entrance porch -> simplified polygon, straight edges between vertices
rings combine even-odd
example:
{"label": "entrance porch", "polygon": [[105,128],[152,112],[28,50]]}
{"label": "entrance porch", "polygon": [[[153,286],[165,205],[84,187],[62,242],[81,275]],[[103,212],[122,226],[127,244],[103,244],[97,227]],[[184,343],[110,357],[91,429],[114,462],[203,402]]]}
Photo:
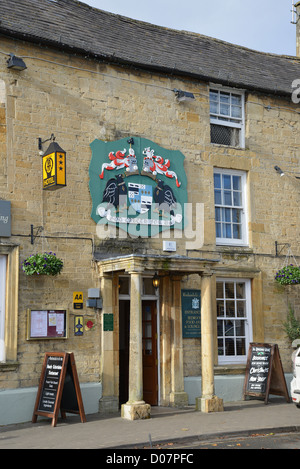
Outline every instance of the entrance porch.
{"label": "entrance porch", "polygon": [[[214,395],[214,343],[212,293],[212,275],[211,268],[216,261],[211,259],[201,259],[178,256],[170,257],[133,255],[99,260],[97,265],[100,279],[103,303],[102,332],[102,386],[103,396],[100,402],[99,411],[104,413],[121,411],[123,417],[131,420],[151,417],[151,405],[182,407],[188,405],[188,397],[184,389],[183,351],[181,301],[181,281],[184,276],[197,273],[201,278],[201,286],[202,306],[201,310],[202,378],[202,394],[196,406],[204,412],[209,412],[223,410],[223,401]],[[159,289],[150,288],[151,280],[156,272],[160,278]],[[113,327],[108,330],[104,328],[106,314],[113,315]],[[121,284],[124,278],[128,279],[126,291]]]}

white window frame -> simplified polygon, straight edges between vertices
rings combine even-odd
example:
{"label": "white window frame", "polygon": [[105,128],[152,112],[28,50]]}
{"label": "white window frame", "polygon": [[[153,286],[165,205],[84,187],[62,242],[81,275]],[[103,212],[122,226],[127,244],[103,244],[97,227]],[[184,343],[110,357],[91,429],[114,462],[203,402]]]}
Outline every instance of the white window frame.
{"label": "white window frame", "polygon": [[[217,237],[217,229],[216,232],[216,245],[221,245],[248,246],[248,229],[247,196],[247,173],[243,171],[224,169],[218,168],[214,168],[214,174],[220,174],[222,179],[222,175],[237,176],[241,178],[241,191],[242,203],[240,206],[230,205],[226,205],[222,200],[222,204],[216,204],[216,199],[214,202],[216,213],[216,208],[227,209],[235,209],[240,210],[241,216],[241,226],[242,236],[241,238],[237,238]],[[214,199],[215,197],[215,192],[216,188],[214,182]],[[222,198],[223,196],[223,192],[227,191],[221,187],[222,191]],[[215,218],[215,228],[217,222]],[[234,222],[231,222],[232,227]],[[230,192],[234,192],[233,190]]]}
{"label": "white window frame", "polygon": [[5,334],[5,324],[6,302],[6,282],[7,260],[7,255],[0,255],[0,362],[5,362],[6,360]]}
{"label": "white window frame", "polygon": [[[209,92],[213,91],[218,92],[219,96],[221,92],[232,95],[237,95],[241,96],[241,118],[234,117],[231,115],[221,114],[220,112],[216,113],[210,112],[210,123],[216,125],[229,127],[236,128],[240,130],[239,135],[239,145],[235,148],[245,148],[245,94],[244,90],[237,90],[233,88],[229,88],[218,85],[210,84]],[[219,143],[211,143],[217,145],[234,146],[232,145],[227,145]],[[230,107],[231,110],[231,104]]]}
{"label": "white window frame", "polygon": [[[251,279],[241,278],[217,278],[216,281],[219,282],[223,282],[223,293],[225,288],[224,284],[227,282],[236,284],[239,283],[245,283],[245,304],[246,312],[245,319],[236,317],[236,318],[227,317],[230,320],[236,321],[245,320],[245,355],[218,355],[218,365],[231,364],[243,364],[247,363],[247,357],[249,345],[253,341],[252,320],[252,315],[251,292]],[[217,320],[224,320],[223,316],[217,316]],[[234,300],[236,308],[236,301],[242,301],[237,299],[235,294]],[[226,301],[224,292],[222,300]],[[217,297],[216,302],[221,299]],[[232,301],[230,298],[228,301]],[[236,286],[235,289],[236,292]]]}

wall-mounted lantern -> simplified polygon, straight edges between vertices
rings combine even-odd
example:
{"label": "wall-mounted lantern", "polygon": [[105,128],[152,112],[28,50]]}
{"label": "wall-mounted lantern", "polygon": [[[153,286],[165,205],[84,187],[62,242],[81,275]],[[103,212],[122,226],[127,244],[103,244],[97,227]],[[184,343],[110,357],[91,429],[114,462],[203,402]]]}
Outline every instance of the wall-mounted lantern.
{"label": "wall-mounted lantern", "polygon": [[160,283],[160,278],[156,272],[152,280],[153,287],[154,287],[156,291],[158,287],[159,287]]}
{"label": "wall-mounted lantern", "polygon": [[45,152],[42,157],[43,167],[43,190],[55,190],[60,188],[66,186],[66,153],[54,140]]}

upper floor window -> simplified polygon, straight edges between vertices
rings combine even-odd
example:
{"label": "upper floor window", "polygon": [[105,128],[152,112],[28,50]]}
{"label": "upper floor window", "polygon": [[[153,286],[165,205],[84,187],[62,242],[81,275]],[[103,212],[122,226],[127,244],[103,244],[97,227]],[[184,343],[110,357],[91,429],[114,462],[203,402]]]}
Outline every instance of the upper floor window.
{"label": "upper floor window", "polygon": [[219,144],[244,148],[244,93],[242,92],[221,89],[215,88],[217,89],[210,88],[210,115],[211,137],[211,143]]}
{"label": "upper floor window", "polygon": [[215,209],[216,240],[217,244],[230,245],[246,245],[248,240],[247,233],[246,198],[246,172],[222,169],[214,169],[214,187]]}

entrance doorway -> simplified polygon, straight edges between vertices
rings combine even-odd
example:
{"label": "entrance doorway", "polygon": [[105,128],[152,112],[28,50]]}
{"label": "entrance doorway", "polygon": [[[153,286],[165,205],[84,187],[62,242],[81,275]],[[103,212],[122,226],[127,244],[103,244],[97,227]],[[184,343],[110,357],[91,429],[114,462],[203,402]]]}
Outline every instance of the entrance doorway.
{"label": "entrance doorway", "polygon": [[[157,315],[156,300],[142,300],[142,339],[143,361],[143,398],[145,402],[151,405],[158,405],[158,371],[157,348]],[[120,406],[128,401],[129,369],[129,346],[130,324],[130,300],[120,300],[119,303],[119,404]]]}

